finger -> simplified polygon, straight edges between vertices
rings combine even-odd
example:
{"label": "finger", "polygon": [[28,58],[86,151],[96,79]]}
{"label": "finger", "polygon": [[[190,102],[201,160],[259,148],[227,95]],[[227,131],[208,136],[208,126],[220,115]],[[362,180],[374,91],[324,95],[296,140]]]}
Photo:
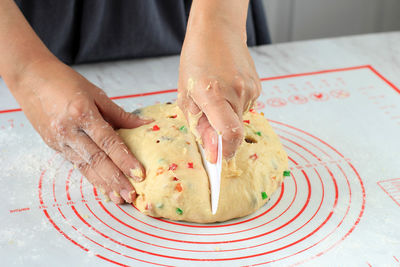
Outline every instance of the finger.
{"label": "finger", "polygon": [[[220,91],[224,91],[220,95],[227,100],[230,104],[232,108],[238,115],[242,122],[242,114],[247,111],[253,106],[254,102],[260,94],[261,88],[261,84],[259,80],[255,80],[251,77],[244,79],[241,77],[235,77],[235,78],[231,86],[226,88],[216,88]],[[218,86],[218,83],[214,83],[214,86]]]}
{"label": "finger", "polygon": [[[205,114],[202,114],[198,121],[192,123],[195,123],[195,135],[200,135],[195,137],[201,138],[203,148],[205,149],[206,155],[207,160],[212,163],[216,163],[217,157],[217,149],[218,147],[216,142],[217,140],[217,134],[213,127],[210,124]],[[178,98],[178,104],[181,109],[184,113],[187,120],[193,119],[193,115],[201,113],[201,111],[191,98],[186,95],[185,96]],[[189,126],[191,123],[189,121]]]}
{"label": "finger", "polygon": [[[229,103],[225,101],[221,101],[218,108],[212,107],[212,102],[211,105],[203,110],[207,117],[208,121],[218,133],[222,135],[223,146],[223,154],[228,160],[234,156],[237,149],[241,143],[243,138],[243,128],[241,116],[239,117],[237,113],[234,111]],[[225,114],[222,117],[221,114]]]}
{"label": "finger", "polygon": [[133,194],[134,190],[133,186],[123,174],[120,170],[102,150],[84,133],[81,132],[74,135],[73,140],[69,140],[68,144],[86,163],[90,169],[91,169],[101,178],[111,191],[112,192],[107,192],[111,199],[117,199],[120,195],[126,202],[131,203],[133,200],[131,196]]}
{"label": "finger", "polygon": [[201,136],[202,136],[203,146],[206,152],[208,162],[215,163],[217,162],[218,150],[218,136],[215,130],[214,129],[210,124],[206,116],[203,114],[201,118],[199,120],[197,128]]}
{"label": "finger", "polygon": [[73,163],[87,179],[93,185],[101,191],[103,195],[110,199],[114,204],[132,203],[136,198],[136,194],[135,190],[129,191],[125,189],[122,189],[119,194],[108,185],[106,183],[103,178],[98,175],[94,169],[90,167],[90,165],[85,162],[71,149],[72,152],[69,152],[69,154],[75,154],[74,158],[79,158],[78,163]]}
{"label": "finger", "polygon": [[179,101],[178,99],[178,104],[183,112],[188,122],[189,126],[196,137],[197,138],[201,138],[201,137],[198,132],[198,129],[197,129],[199,117],[197,116],[201,116],[202,112],[199,108],[190,97],[185,96],[183,100]]}
{"label": "finger", "polygon": [[[231,105],[225,101],[223,101],[224,105],[213,103],[205,98],[200,99],[201,105],[199,105],[193,101],[191,97],[186,94],[181,94],[178,100],[178,104],[184,112],[187,119],[191,119],[189,113],[193,115],[201,113],[199,106],[203,106],[204,113],[212,107],[217,108],[213,111],[217,118],[213,123],[210,123],[210,119],[206,112],[198,119],[196,130],[201,137],[204,149],[206,150],[207,158],[210,162],[215,163],[217,159],[217,135],[216,130],[223,136],[223,153],[224,157],[229,158],[233,157],[234,153],[241,142],[242,136],[242,116],[240,107],[240,114],[235,116],[236,111],[234,111]],[[209,98],[214,99],[222,99],[218,92],[216,96],[214,91]],[[210,94],[210,88],[209,88],[206,93]],[[223,118],[222,122],[219,118]],[[217,109],[222,107],[222,110]],[[225,114],[222,117],[221,114]]]}
{"label": "finger", "polygon": [[106,121],[99,114],[95,114],[93,119],[83,125],[83,129],[86,134],[92,139],[101,150],[105,152],[108,156],[123,173],[128,177],[133,178],[137,182],[142,181],[145,177],[145,170],[141,163],[136,159],[132,153],[124,143],[122,139]]}
{"label": "finger", "polygon": [[115,128],[125,128],[130,129],[138,127],[152,122],[152,119],[147,119],[131,113],[127,112],[107,97],[107,96],[104,92],[100,90],[100,92],[95,99],[96,104],[99,111],[103,118],[108,122]]}
{"label": "finger", "polygon": [[[206,152],[206,156],[208,161],[212,163],[216,163],[217,159],[218,148],[217,143],[217,134],[216,130],[212,127],[207,118],[204,112],[199,119],[197,123],[196,129],[200,136],[202,141],[202,145]],[[201,111],[191,98],[187,98],[187,107],[186,112],[192,114],[199,114]]]}
{"label": "finger", "polygon": [[229,158],[233,157],[243,138],[243,126],[241,117],[241,113],[237,114],[230,103],[225,99],[220,96],[207,92],[199,93],[193,92],[193,101],[200,107],[201,107],[207,118],[209,123],[216,131],[222,135],[223,145],[223,153],[224,157]]}
{"label": "finger", "polygon": [[[118,204],[122,204],[124,201],[120,196],[116,196],[113,191],[97,173],[91,168],[89,164],[84,160],[69,146],[65,146],[63,150],[64,155],[66,159],[73,163],[75,167],[79,169],[80,172],[87,178],[90,183],[101,191],[106,197],[111,199],[114,203]],[[112,194],[112,197],[109,196]]]}
{"label": "finger", "polygon": [[256,78],[252,78],[248,80],[249,84],[248,86],[249,96],[246,100],[243,105],[243,109],[244,111],[248,111],[255,106],[254,105],[254,104],[258,97],[260,96],[261,92],[261,83],[258,77],[258,75]]}

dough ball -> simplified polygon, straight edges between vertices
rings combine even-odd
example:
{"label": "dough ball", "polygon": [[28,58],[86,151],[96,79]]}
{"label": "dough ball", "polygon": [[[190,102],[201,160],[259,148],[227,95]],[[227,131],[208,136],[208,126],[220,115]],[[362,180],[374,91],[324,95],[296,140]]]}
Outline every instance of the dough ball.
{"label": "dough ball", "polygon": [[283,172],[288,169],[288,159],[277,136],[267,121],[262,115],[255,112],[248,112],[243,116],[245,133],[243,141],[234,158],[228,161],[223,160],[220,197],[217,213],[213,215],[211,211],[210,191],[208,177],[203,165],[200,153],[197,146],[195,136],[191,133],[183,113],[176,104],[158,104],[134,111],[145,117],[153,118],[155,122],[133,129],[119,129],[119,134],[136,157],[146,167],[146,179],[139,183],[133,183],[138,196],[134,204],[143,213],[151,216],[191,222],[204,223],[218,222],[249,215],[264,205],[281,184],[284,178]]}

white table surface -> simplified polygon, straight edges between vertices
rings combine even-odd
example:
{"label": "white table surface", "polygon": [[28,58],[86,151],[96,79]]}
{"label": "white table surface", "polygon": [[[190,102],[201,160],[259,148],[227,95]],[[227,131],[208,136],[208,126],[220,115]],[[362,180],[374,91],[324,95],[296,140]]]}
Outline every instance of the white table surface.
{"label": "white table surface", "polygon": [[[384,76],[396,85],[400,86],[400,32],[390,32],[337,38],[278,44],[251,48],[251,53],[254,59],[256,67],[260,77],[267,77],[298,73],[363,65],[372,65]],[[96,85],[105,90],[109,96],[122,95],[129,93],[160,90],[177,87],[179,56],[168,57],[89,64],[74,66],[75,69]],[[4,109],[17,107],[17,104],[6,88],[4,82],[0,79],[0,97]]]}
{"label": "white table surface", "polygon": [[[390,85],[367,67],[329,73],[264,81],[260,108],[271,121],[272,126],[276,129],[290,157],[299,163],[291,163],[293,177],[285,179],[285,192],[280,203],[276,193],[271,201],[251,218],[265,211],[278,200],[277,208],[255,220],[241,225],[218,228],[190,228],[172,225],[139,214],[131,207],[119,208],[111,203],[105,203],[94,197],[89,184],[83,180],[83,192],[86,200],[82,201],[79,190],[80,174],[47,148],[29,126],[21,112],[1,112],[19,107],[0,79],[0,192],[2,199],[0,206],[0,248],[1,265],[66,266],[103,266],[111,263],[100,258],[99,255],[132,266],[147,265],[144,261],[181,266],[205,265],[210,266],[233,266],[250,265],[275,260],[274,266],[301,264],[312,266],[400,266],[400,157],[399,153],[400,119],[399,93],[394,88],[400,88],[400,32],[394,32],[264,46],[250,49],[261,78],[366,65],[370,65],[394,85]],[[79,65],[73,67],[95,84],[104,89],[110,97],[176,88],[179,57],[169,57]],[[293,206],[281,219],[288,219],[306,204],[307,178],[311,179],[310,204],[299,218],[282,230],[262,238],[237,243],[224,242],[219,245],[211,244],[192,245],[197,241],[220,240],[219,231],[240,231],[231,238],[244,238],[248,234],[264,234],[280,222],[248,231],[283,209],[295,191]],[[277,252],[267,245],[247,249],[245,247],[264,242],[289,231],[308,220],[312,222],[298,232],[273,244],[277,246],[299,239],[311,231],[316,232],[309,238]],[[150,252],[182,257],[219,258],[261,253],[263,256],[232,261],[183,261],[127,249],[124,244]],[[170,93],[150,97],[118,100],[119,104],[130,109],[138,105],[171,100],[176,94]],[[212,250],[208,253],[171,251],[143,243],[143,241],[177,248]],[[167,228],[174,231],[187,231],[201,236],[195,238],[167,233],[157,230],[154,226]],[[147,235],[148,233],[193,241],[186,244],[168,241]],[[270,98],[283,97],[288,104],[281,108],[268,105]],[[128,236],[115,235],[113,231],[97,221],[94,214],[98,214],[101,219]],[[103,233],[117,239],[112,242],[82,222],[87,221]],[[299,92],[306,96],[308,104],[301,106],[295,96]],[[145,232],[140,233],[117,223],[117,218]],[[120,215],[111,220],[100,206]],[[324,94],[330,101],[317,98],[314,89]],[[222,251],[243,246],[237,253]],[[88,249],[85,253],[81,247],[71,244],[70,239]],[[107,248],[96,246],[87,238],[91,238]],[[339,89],[350,95],[334,96]],[[58,204],[51,206],[53,196],[58,198]],[[72,200],[68,199],[64,190],[70,191]],[[130,214],[148,225],[139,224]],[[321,231],[312,230],[321,223]],[[322,207],[316,211],[320,197]],[[316,160],[310,150],[322,159]],[[318,180],[317,170],[323,178]],[[336,182],[338,195],[334,194]],[[325,224],[325,215],[330,221]],[[317,217],[311,217],[313,210]],[[389,194],[384,191],[394,189]],[[140,240],[132,242],[132,237]],[[92,216],[89,207],[95,212]],[[207,237],[209,233],[216,235]]]}

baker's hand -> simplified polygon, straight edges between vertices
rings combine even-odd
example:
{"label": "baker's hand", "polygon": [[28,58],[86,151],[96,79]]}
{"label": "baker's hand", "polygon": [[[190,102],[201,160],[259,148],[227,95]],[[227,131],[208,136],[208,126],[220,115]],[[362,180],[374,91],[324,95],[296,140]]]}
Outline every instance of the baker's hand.
{"label": "baker's hand", "polygon": [[116,128],[134,128],[149,122],[125,111],[109,99],[104,92],[69,67],[57,61],[35,62],[27,67],[18,82],[12,86],[18,87],[12,90],[26,115],[46,143],[51,147],[60,152],[77,167],[88,180],[110,198],[114,203],[121,204],[125,201],[131,203],[136,197],[135,191],[132,185],[125,176],[131,177],[135,181],[142,181],[145,177],[145,172],[143,167],[124,144],[122,140],[114,130]]}
{"label": "baker's hand", "polygon": [[243,127],[242,116],[243,112],[251,108],[254,102],[259,95],[261,90],[260,81],[246,43],[246,33],[238,34],[230,29],[220,25],[216,27],[193,27],[189,25],[181,54],[178,90],[178,103],[187,118],[192,130],[195,134],[200,135],[204,147],[211,162],[216,162],[217,154],[217,132],[222,134],[223,144],[223,156],[228,159],[234,156],[235,152],[243,139]]}

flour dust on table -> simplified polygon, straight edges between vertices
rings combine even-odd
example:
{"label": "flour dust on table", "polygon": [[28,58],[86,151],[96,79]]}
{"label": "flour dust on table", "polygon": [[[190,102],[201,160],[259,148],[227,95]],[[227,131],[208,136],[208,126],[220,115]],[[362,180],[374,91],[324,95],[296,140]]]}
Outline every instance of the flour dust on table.
{"label": "flour dust on table", "polygon": [[288,167],[288,158],[277,136],[263,115],[252,110],[243,115],[244,131],[244,139],[233,159],[223,161],[220,198],[217,212],[213,215],[211,209],[210,191],[209,182],[196,141],[195,137],[189,129],[183,113],[176,104],[158,104],[135,111],[141,116],[154,119],[153,123],[133,129],[122,129],[118,131],[120,135],[129,148],[146,169],[146,179],[140,183],[132,181],[138,195],[134,205],[143,213],[151,216],[200,223],[207,223],[218,222],[248,215],[256,211],[266,203],[270,197],[280,186],[285,176],[289,176]]}

